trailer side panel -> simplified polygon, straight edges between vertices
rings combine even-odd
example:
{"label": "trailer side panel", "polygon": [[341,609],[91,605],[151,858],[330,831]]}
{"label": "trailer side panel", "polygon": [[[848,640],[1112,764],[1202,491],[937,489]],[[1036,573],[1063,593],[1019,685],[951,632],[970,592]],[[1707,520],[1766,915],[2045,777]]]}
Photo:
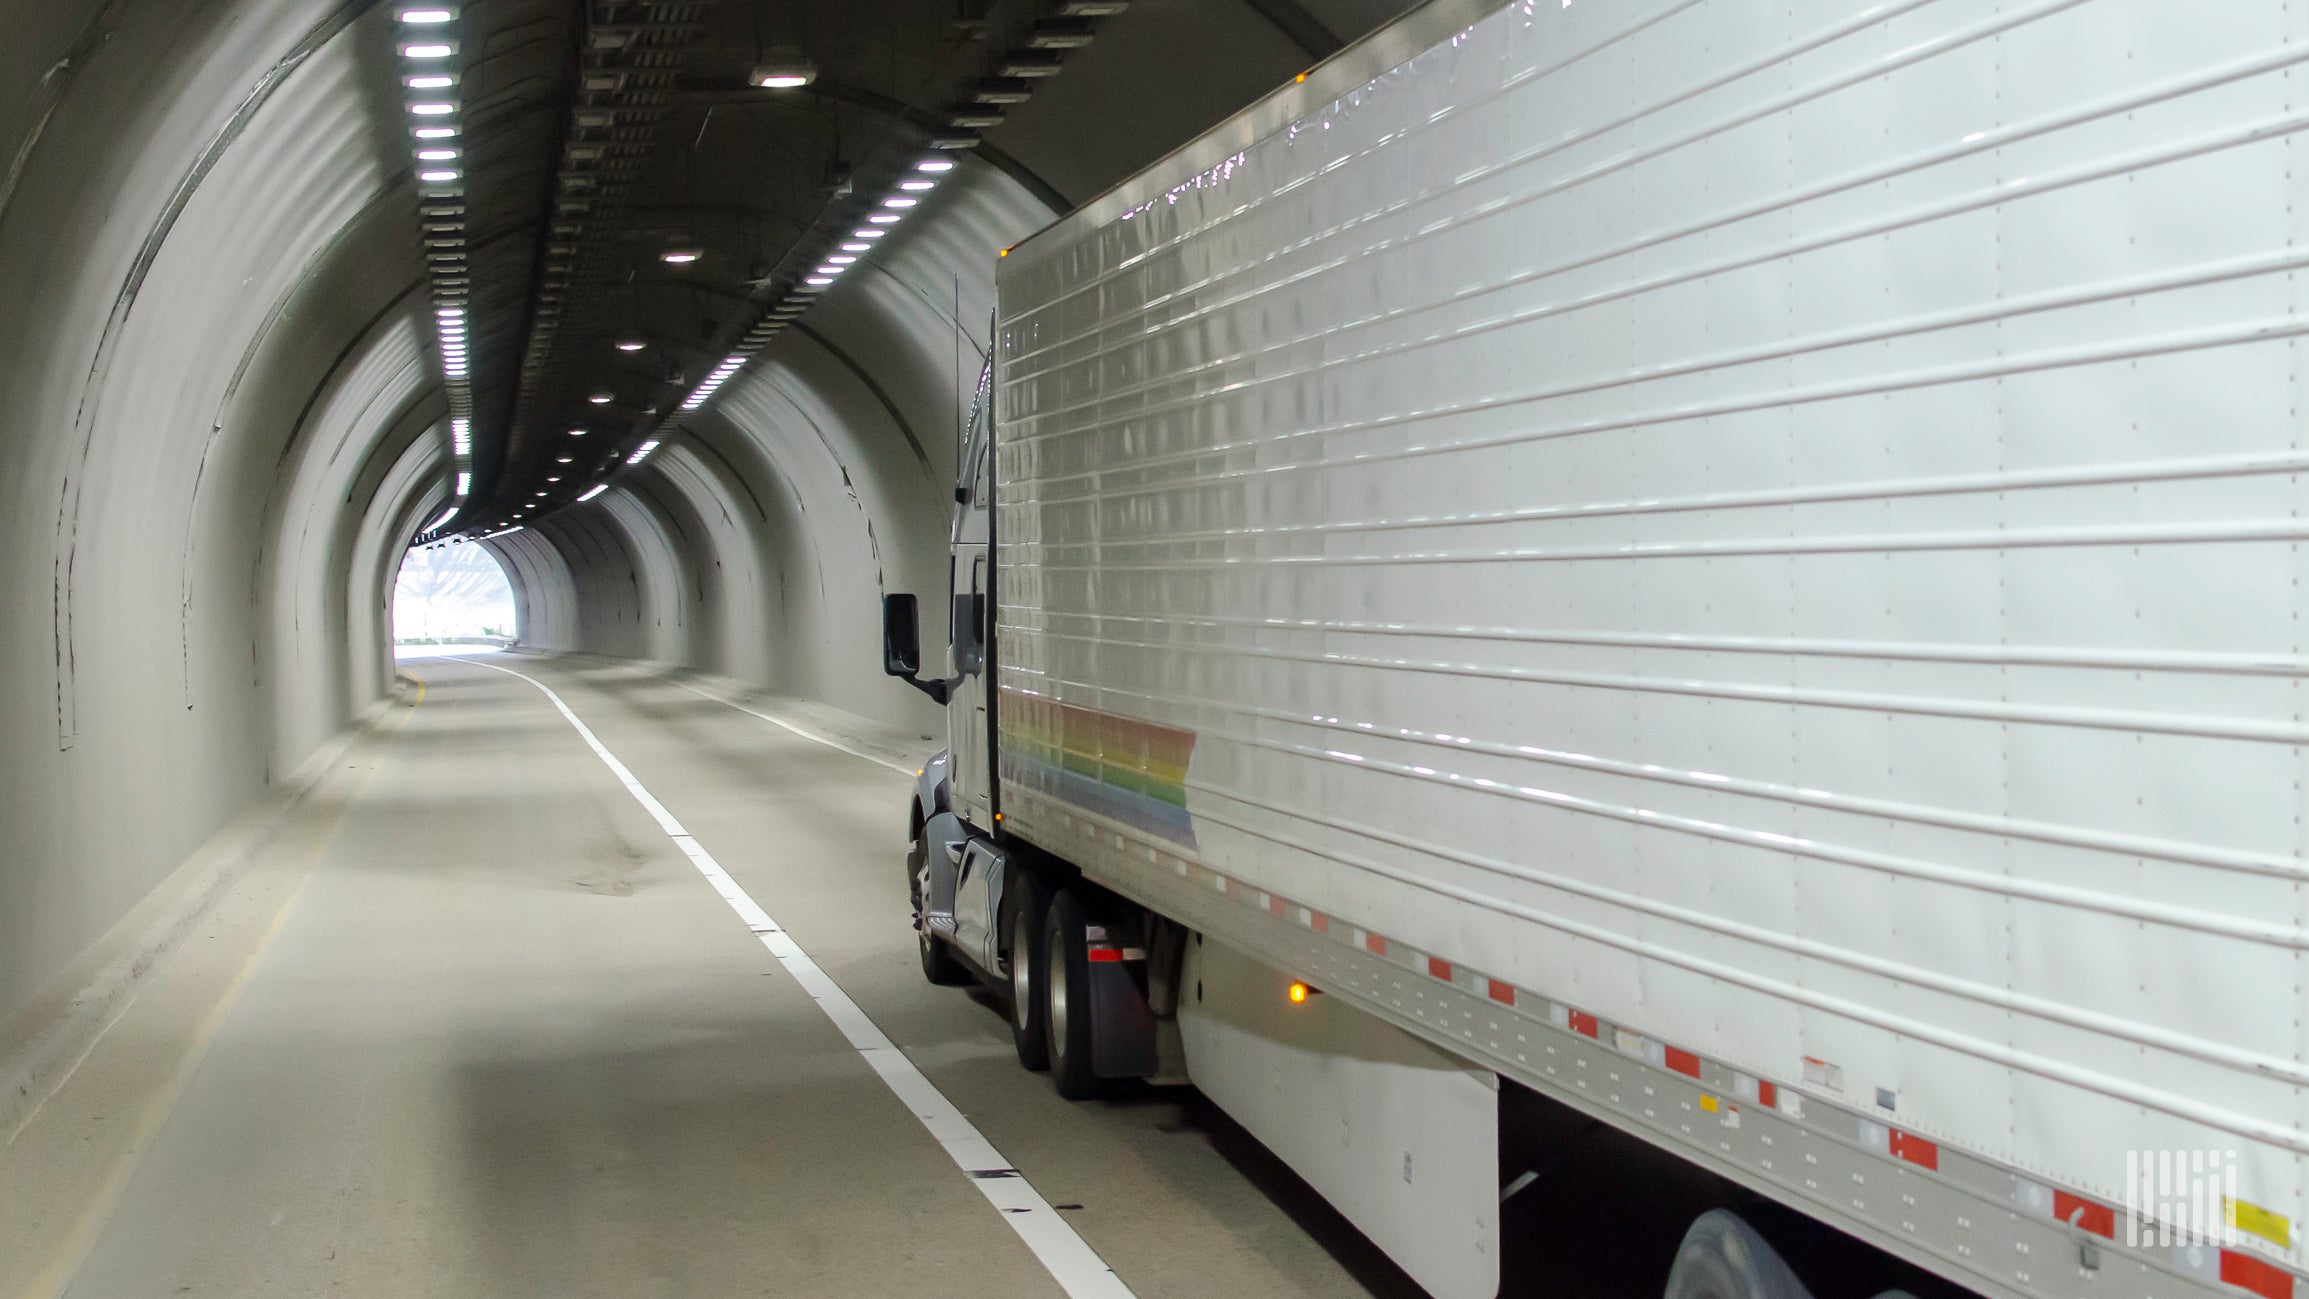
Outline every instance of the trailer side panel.
{"label": "trailer side panel", "polygon": [[[2001,1295],[2234,1292],[2297,1271],[2309,1129],[2309,871],[2305,871],[2303,331],[2309,330],[2309,171],[2299,161],[2309,17],[2277,0],[2179,6],[2155,0],[1545,3],[1418,14],[1013,251],[1001,264],[997,402],[1002,778],[1007,828],[1289,970],[1328,976],[1384,1015]],[[2138,1240],[2140,1155],[2176,1149],[2233,1161],[2236,1231],[2209,1254]],[[1821,1145],[1844,1183],[1755,1144],[1759,1130]]]}

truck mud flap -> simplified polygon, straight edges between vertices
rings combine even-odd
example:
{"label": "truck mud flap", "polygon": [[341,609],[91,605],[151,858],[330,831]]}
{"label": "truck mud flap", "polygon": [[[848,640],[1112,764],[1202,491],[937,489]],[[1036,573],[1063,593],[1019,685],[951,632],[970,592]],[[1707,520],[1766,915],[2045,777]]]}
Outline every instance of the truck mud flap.
{"label": "truck mud flap", "polygon": [[1088,970],[1094,1029],[1091,1055],[1093,1071],[1102,1078],[1146,1078],[1159,1071],[1156,1022],[1135,969],[1143,961],[1121,959],[1122,951],[1093,943]]}

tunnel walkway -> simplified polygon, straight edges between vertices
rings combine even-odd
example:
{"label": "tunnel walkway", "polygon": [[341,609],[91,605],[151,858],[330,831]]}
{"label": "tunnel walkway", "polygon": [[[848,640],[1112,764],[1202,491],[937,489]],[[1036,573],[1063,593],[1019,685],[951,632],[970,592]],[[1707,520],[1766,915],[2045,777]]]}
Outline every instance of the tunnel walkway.
{"label": "tunnel walkway", "polygon": [[[289,820],[237,887],[0,1158],[0,1295],[1059,1295],[1053,1275],[538,688],[482,662],[430,658],[404,666],[423,683]],[[899,858],[907,775],[631,667],[502,655],[559,697],[1138,1294],[1357,1295],[1365,1291],[1193,1114],[1193,1098],[1152,1092],[1104,1105],[1071,1106],[1014,1064],[1001,1014],[982,999],[925,984],[916,969]]]}

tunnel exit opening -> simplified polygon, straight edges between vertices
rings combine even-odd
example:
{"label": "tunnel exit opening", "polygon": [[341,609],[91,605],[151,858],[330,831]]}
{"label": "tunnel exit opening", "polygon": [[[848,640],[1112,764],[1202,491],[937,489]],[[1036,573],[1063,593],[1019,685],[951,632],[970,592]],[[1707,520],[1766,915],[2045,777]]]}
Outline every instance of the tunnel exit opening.
{"label": "tunnel exit opening", "polygon": [[510,582],[496,558],[482,544],[442,543],[410,549],[405,555],[395,583],[392,614],[396,655],[406,657],[440,646],[507,645],[516,635],[515,603]]}

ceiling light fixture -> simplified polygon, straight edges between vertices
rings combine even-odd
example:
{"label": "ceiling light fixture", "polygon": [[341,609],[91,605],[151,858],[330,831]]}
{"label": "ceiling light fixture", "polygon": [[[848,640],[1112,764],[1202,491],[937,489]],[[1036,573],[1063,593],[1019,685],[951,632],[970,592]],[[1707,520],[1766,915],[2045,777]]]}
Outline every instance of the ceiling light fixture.
{"label": "ceiling light fixture", "polygon": [[755,67],[749,76],[750,85],[764,89],[794,89],[810,85],[816,77],[816,67],[805,63],[797,64],[765,64]]}
{"label": "ceiling light fixture", "polygon": [[1085,47],[1093,41],[1095,31],[1090,23],[1076,19],[1047,19],[1037,23],[1026,44],[1032,49],[1073,49]]}
{"label": "ceiling light fixture", "polygon": [[591,394],[588,399],[592,404],[601,405],[609,404],[614,398],[613,394],[606,390],[598,390]]}
{"label": "ceiling light fixture", "polygon": [[445,58],[453,54],[453,47],[445,43],[423,43],[405,46],[402,50],[403,57],[414,59],[426,59]]}
{"label": "ceiling light fixture", "polygon": [[449,103],[434,101],[423,101],[410,104],[409,109],[414,114],[422,116],[438,116],[452,114],[455,110],[455,106]]}
{"label": "ceiling light fixture", "polygon": [[443,8],[414,8],[400,11],[397,15],[399,22],[411,25],[436,25],[450,22],[454,16],[451,10]]}
{"label": "ceiling light fixture", "polygon": [[617,350],[628,353],[638,352],[647,346],[646,341],[638,338],[625,338],[617,341],[614,345]]}
{"label": "ceiling light fixture", "polygon": [[927,173],[943,173],[955,169],[956,163],[948,159],[927,159],[916,163],[916,170]]}
{"label": "ceiling light fixture", "polygon": [[582,502],[590,501],[604,492],[608,484],[604,483],[596,485],[578,496],[575,500]]}
{"label": "ceiling light fixture", "polygon": [[973,95],[974,101],[980,104],[1013,104],[1026,102],[1032,95],[1032,87],[1026,79],[1014,77],[995,77],[981,80]]}
{"label": "ceiling light fixture", "polygon": [[1000,60],[996,69],[1001,79],[1035,79],[1053,76],[1059,72],[1062,66],[1061,56],[1048,52],[1049,47],[1017,51]]}
{"label": "ceiling light fixture", "polygon": [[666,250],[660,254],[662,262],[674,265],[686,265],[698,261],[701,255],[696,249],[682,248]]}

